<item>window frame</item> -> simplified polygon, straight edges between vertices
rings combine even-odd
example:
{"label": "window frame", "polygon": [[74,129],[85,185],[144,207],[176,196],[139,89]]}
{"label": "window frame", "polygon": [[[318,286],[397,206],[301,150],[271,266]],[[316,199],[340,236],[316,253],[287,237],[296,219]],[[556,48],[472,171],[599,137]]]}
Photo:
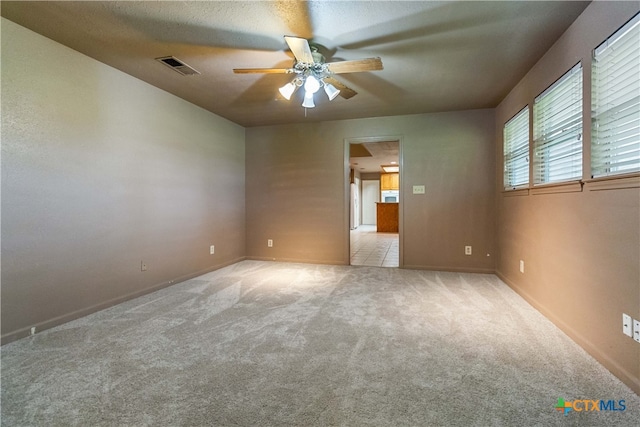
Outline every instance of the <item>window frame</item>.
{"label": "window frame", "polygon": [[[640,32],[640,12],[629,20],[593,50],[592,54],[591,97],[591,146],[590,175],[592,179],[612,179],[627,175],[640,175],[640,75],[634,72],[634,67],[640,67],[640,45],[634,45],[633,40],[627,37],[637,37]],[[616,48],[624,53],[617,53]],[[600,126],[604,128],[601,135]],[[633,97],[634,90],[638,95]]]}
{"label": "window frame", "polygon": [[[506,121],[503,127],[503,186],[504,190],[515,190],[529,187],[531,179],[530,168],[530,109],[528,103],[512,117]],[[526,181],[524,182],[511,179],[520,175],[523,169],[526,171]],[[521,160],[527,168],[522,168]],[[523,137],[526,142],[522,142]]]}
{"label": "window frame", "polygon": [[584,74],[582,62],[578,62],[539,95],[535,97],[533,105],[532,174],[531,180],[534,186],[555,185],[574,182],[582,180],[584,151],[584,125],[583,110],[584,88]]}

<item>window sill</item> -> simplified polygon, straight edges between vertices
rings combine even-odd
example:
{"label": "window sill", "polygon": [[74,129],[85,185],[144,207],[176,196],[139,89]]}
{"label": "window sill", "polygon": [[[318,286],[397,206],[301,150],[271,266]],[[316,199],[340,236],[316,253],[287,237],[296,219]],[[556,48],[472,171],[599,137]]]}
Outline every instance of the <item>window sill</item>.
{"label": "window sill", "polygon": [[586,180],[585,183],[586,188],[590,191],[597,191],[621,189],[636,188],[640,188],[640,174],[633,174],[635,175],[612,176],[602,177]]}
{"label": "window sill", "polygon": [[502,191],[502,193],[503,197],[522,196],[528,196],[529,194],[529,188],[519,188],[521,189],[515,188],[517,189],[506,189]]}
{"label": "window sill", "polygon": [[582,187],[583,183],[580,181],[570,181],[572,182],[567,182],[547,184],[541,185],[530,189],[530,194],[534,195],[549,194],[561,193],[578,192],[582,192]]}

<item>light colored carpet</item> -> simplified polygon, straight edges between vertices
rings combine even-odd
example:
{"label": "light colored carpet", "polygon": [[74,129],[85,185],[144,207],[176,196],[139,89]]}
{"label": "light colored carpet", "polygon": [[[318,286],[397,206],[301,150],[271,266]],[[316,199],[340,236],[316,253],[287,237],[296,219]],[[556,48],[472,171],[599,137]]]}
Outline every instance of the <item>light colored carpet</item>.
{"label": "light colored carpet", "polygon": [[[493,275],[447,273],[368,267],[348,267],[245,261],[105,310],[2,347],[2,426],[287,426],[292,425],[397,426],[634,425],[640,425],[640,398]],[[554,408],[559,397],[569,400],[584,399],[626,400],[626,412],[571,412],[565,416]]]}

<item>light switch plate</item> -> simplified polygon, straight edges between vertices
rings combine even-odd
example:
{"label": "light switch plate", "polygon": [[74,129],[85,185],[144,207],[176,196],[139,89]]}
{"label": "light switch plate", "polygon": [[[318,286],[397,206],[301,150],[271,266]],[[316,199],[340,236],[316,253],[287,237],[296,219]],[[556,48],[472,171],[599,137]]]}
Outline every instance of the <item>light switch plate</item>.
{"label": "light switch plate", "polygon": [[423,185],[414,185],[413,188],[413,194],[425,194],[425,186]]}

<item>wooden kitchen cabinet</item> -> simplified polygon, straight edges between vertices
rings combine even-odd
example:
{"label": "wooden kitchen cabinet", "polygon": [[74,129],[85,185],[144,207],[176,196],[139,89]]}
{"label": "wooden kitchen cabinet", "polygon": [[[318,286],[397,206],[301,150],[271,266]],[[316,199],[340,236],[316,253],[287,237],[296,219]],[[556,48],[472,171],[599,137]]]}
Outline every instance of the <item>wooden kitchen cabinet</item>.
{"label": "wooden kitchen cabinet", "polygon": [[399,203],[376,203],[377,215],[377,232],[392,232],[397,233],[399,230]]}
{"label": "wooden kitchen cabinet", "polygon": [[380,175],[380,185],[382,191],[387,190],[399,190],[399,173],[384,173]]}

